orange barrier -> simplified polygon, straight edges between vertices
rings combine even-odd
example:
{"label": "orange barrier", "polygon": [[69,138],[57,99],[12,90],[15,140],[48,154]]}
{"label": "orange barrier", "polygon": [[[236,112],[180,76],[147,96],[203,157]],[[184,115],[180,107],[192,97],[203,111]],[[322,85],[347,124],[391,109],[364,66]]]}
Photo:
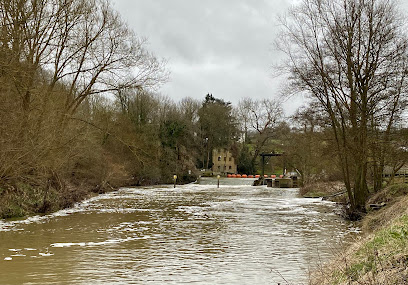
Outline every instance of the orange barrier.
{"label": "orange barrier", "polygon": [[[227,174],[227,177],[230,178],[260,178],[260,175],[255,175],[239,174]],[[269,177],[266,175],[264,175],[264,177]]]}

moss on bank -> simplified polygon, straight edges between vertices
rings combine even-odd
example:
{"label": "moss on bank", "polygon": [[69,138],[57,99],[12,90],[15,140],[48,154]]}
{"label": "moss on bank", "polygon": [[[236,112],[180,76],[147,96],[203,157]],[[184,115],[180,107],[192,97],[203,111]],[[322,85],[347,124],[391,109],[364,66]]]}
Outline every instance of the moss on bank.
{"label": "moss on bank", "polygon": [[329,264],[324,266],[318,271],[314,273],[310,281],[310,285],[325,284],[358,284],[375,285],[408,284],[408,195],[408,184],[403,185],[393,185],[374,195],[368,202],[387,202],[387,206],[377,211],[372,211],[361,221],[364,235],[349,248],[344,254],[337,256],[336,260]]}

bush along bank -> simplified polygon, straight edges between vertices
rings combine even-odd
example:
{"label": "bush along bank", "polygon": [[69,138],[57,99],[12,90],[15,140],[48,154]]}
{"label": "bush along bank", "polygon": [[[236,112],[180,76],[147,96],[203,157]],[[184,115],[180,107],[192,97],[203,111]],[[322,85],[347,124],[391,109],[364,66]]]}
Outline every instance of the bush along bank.
{"label": "bush along bank", "polygon": [[[367,203],[368,213],[361,222],[363,233],[362,237],[358,240],[344,253],[338,255],[335,260],[312,274],[310,285],[325,284],[337,284],[341,285],[350,284],[379,285],[404,284],[408,284],[408,184],[402,185],[393,185],[374,195]],[[386,205],[377,210],[371,210],[369,206],[374,202],[378,202],[376,204]]]}

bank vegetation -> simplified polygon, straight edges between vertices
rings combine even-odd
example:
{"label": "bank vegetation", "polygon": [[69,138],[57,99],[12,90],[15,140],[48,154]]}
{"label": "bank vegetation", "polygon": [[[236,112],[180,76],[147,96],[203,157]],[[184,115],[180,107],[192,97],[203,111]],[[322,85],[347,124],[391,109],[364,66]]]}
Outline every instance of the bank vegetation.
{"label": "bank vegetation", "polygon": [[[370,199],[367,204],[368,213],[361,222],[360,225],[363,231],[362,235],[352,244],[348,250],[334,253],[336,257],[332,262],[322,265],[311,274],[310,285],[325,284],[352,284],[377,285],[408,284],[408,184],[395,184],[385,188]],[[381,204],[385,206],[378,210],[370,210],[369,204]]]}

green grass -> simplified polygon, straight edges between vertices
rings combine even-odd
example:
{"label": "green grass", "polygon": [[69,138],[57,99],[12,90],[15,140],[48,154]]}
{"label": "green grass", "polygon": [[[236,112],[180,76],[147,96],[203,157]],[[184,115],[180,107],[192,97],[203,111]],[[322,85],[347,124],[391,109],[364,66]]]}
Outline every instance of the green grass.
{"label": "green grass", "polygon": [[408,215],[404,215],[397,219],[389,226],[375,233],[373,237],[367,241],[356,251],[351,259],[353,261],[343,270],[333,272],[332,277],[338,283],[344,282],[346,280],[357,281],[365,275],[368,274],[375,277],[379,272],[398,266],[406,267],[408,264]]}

